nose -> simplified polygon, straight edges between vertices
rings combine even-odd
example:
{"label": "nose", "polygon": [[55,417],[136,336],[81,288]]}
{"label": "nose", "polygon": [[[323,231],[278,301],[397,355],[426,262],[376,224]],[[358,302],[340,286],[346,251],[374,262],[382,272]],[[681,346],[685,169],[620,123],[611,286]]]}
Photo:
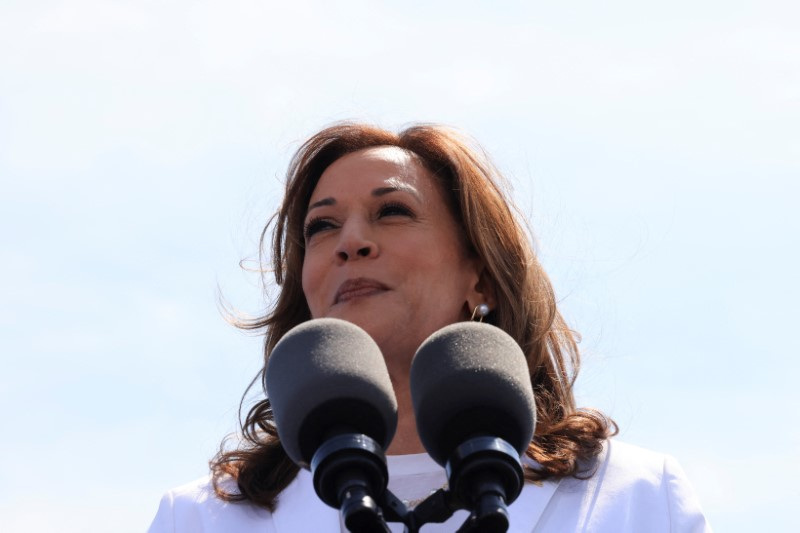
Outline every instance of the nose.
{"label": "nose", "polygon": [[351,261],[360,258],[376,257],[378,254],[378,248],[377,244],[371,236],[368,228],[362,223],[354,221],[344,225],[341,230],[340,237],[336,250],[337,259],[341,262]]}

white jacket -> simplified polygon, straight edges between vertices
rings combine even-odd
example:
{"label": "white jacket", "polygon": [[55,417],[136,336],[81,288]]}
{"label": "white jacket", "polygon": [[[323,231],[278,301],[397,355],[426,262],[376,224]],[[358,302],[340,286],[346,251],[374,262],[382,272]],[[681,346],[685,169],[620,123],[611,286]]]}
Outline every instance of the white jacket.
{"label": "white jacket", "polygon": [[[520,496],[509,506],[510,518],[509,533],[554,532],[664,533],[711,532],[710,527],[704,517],[693,491],[682,469],[673,458],[617,441],[608,441],[599,459],[599,466],[594,476],[587,480],[568,478],[536,484],[526,484]],[[163,497],[149,533],[339,533],[343,531],[337,511],[321,502],[314,492],[310,473],[302,469],[296,478],[281,494],[274,514],[247,502],[235,503],[223,502],[216,497],[207,478],[173,489]],[[424,526],[422,532],[455,531],[467,517],[466,511],[461,511],[444,524]],[[390,524],[393,531],[402,531],[402,524]]]}

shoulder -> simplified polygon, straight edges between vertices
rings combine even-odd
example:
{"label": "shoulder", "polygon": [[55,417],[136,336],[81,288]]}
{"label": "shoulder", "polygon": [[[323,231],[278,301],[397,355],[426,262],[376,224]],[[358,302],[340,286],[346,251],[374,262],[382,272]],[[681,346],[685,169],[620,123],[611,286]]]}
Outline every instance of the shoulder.
{"label": "shoulder", "polygon": [[591,465],[587,465],[585,479],[563,478],[559,484],[558,495],[579,495],[583,497],[592,496],[597,499],[599,504],[604,505],[604,499],[608,497],[610,503],[617,503],[631,499],[659,501],[665,466],[669,456],[616,440],[609,440],[604,443],[603,449]]}
{"label": "shoulder", "polygon": [[604,450],[597,464],[597,475],[601,475],[607,488],[614,488],[643,489],[647,487],[657,488],[661,485],[663,474],[667,463],[671,464],[675,461],[668,455],[616,440],[607,440],[604,446]]}
{"label": "shoulder", "polygon": [[[600,475],[607,489],[617,489],[637,492],[642,491],[646,494],[659,498],[667,496],[671,512],[690,509],[684,507],[686,503],[697,501],[694,490],[683,469],[675,458],[670,455],[653,451],[619,441],[611,440],[606,443],[606,459],[598,465],[600,470],[606,470]],[[695,510],[699,512],[699,504]],[[678,505],[682,500],[683,504]]]}
{"label": "shoulder", "polygon": [[560,483],[551,503],[552,511],[548,519],[563,526],[565,519],[578,529],[584,527],[592,531],[631,531],[670,532],[675,531],[704,532],[710,530],[699,505],[693,489],[677,461],[670,456],[615,440],[608,440],[594,465],[594,474],[587,479],[564,478]]}
{"label": "shoulder", "polygon": [[227,502],[218,498],[214,491],[209,475],[168,491],[162,498],[155,518],[147,533],[205,533],[250,531],[255,527],[259,527],[263,531],[272,531],[270,512],[247,502]]}

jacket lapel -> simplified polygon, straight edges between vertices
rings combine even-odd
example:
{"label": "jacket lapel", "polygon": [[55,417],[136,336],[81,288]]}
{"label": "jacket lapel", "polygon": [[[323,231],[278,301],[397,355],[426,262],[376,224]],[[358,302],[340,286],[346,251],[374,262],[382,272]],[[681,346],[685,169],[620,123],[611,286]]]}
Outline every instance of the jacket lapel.
{"label": "jacket lapel", "polygon": [[314,490],[312,478],[309,471],[301,469],[296,478],[280,494],[276,508],[272,516],[275,527],[277,533],[340,533],[338,511],[326,505],[319,499]]}
{"label": "jacket lapel", "polygon": [[553,495],[559,485],[560,480],[551,481],[547,480],[540,485],[526,482],[519,497],[509,506],[510,522],[508,533],[531,533],[535,527]]}

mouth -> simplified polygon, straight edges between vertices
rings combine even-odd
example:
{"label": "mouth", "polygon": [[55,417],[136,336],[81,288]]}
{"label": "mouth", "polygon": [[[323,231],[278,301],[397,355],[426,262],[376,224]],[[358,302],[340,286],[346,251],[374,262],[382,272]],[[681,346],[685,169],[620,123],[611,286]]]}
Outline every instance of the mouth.
{"label": "mouth", "polygon": [[348,301],[356,298],[373,295],[388,290],[387,286],[373,279],[365,278],[356,278],[344,282],[338,289],[334,299],[334,305]]}

